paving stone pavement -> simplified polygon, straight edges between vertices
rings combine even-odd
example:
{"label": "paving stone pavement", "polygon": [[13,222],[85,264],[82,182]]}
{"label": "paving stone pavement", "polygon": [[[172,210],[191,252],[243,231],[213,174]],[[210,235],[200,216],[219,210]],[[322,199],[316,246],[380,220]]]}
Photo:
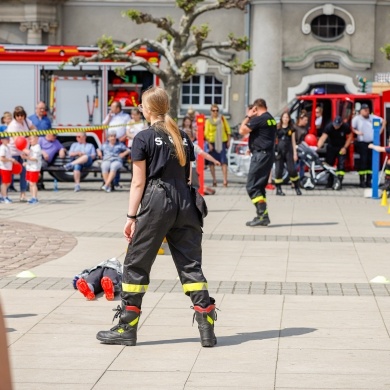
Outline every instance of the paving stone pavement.
{"label": "paving stone pavement", "polygon": [[[358,389],[373,390],[390,389],[390,284],[369,282],[379,275],[390,280],[389,229],[376,227],[374,221],[390,221],[387,209],[379,206],[379,201],[365,198],[361,189],[347,185],[341,193],[318,188],[298,198],[287,186],[285,197],[277,197],[272,191],[267,195],[272,223],[269,228],[247,228],[245,222],[253,218],[254,210],[247,197],[243,183],[233,178],[229,188],[217,188],[217,195],[207,198],[209,213],[205,223],[203,246],[203,268],[219,310],[216,331],[219,345],[211,349],[200,348],[196,326],[191,327],[193,311],[189,299],[183,293],[170,255],[158,256],[152,269],[149,289],[144,298],[136,348],[102,345],[94,338],[97,331],[112,327],[113,308],[120,303],[119,296],[111,303],[99,294],[94,301],[88,301],[72,287],[71,280],[81,270],[113,256],[123,261],[126,245],[121,233],[127,208],[128,188],[108,194],[99,190],[99,183],[91,181],[83,183],[81,193],[73,193],[71,184],[61,183],[58,192],[48,190],[40,193],[40,205],[33,207],[15,203],[9,207],[0,204],[1,224],[17,224],[29,236],[34,228],[41,229],[39,246],[50,246],[50,237],[60,234],[68,246],[73,239],[74,246],[66,253],[51,247],[53,258],[42,257],[42,263],[27,262],[6,275],[0,273],[0,296],[4,310],[15,390],[54,389],[100,389],[135,386],[139,389],[259,389],[263,390],[322,389]],[[31,270],[37,278],[16,278],[20,270]],[[346,177],[346,184],[358,181],[355,174]],[[15,242],[15,247],[25,254],[26,248]],[[14,262],[15,254],[6,258],[10,265]]]}

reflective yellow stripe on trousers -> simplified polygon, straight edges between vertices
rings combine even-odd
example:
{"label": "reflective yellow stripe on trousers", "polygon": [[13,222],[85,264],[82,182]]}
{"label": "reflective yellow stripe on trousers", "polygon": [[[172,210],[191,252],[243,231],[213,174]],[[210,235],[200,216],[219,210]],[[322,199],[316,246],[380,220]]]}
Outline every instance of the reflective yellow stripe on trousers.
{"label": "reflective yellow stripe on trousers", "polygon": [[148,287],[148,285],[139,285],[122,283],[122,290],[123,292],[134,293],[144,293],[147,291]]}
{"label": "reflective yellow stripe on trousers", "polygon": [[183,289],[184,293],[198,291],[207,290],[208,288],[208,284],[205,282],[200,282],[196,283],[191,283],[183,284]]}
{"label": "reflective yellow stripe on trousers", "polygon": [[255,204],[259,202],[261,203],[265,203],[266,202],[266,198],[263,196],[259,196],[250,200],[253,202],[251,203]]}

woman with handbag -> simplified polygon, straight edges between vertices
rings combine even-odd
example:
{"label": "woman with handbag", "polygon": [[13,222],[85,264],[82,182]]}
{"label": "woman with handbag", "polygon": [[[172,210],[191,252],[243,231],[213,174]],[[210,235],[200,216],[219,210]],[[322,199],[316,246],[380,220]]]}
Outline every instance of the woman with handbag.
{"label": "woman with handbag", "polygon": [[[223,115],[219,115],[219,107],[214,103],[211,107],[211,117],[206,120],[205,127],[205,133],[204,135],[209,145],[209,154],[214,158],[221,163],[223,175],[223,186],[228,187],[228,182],[227,178],[228,170],[227,151],[230,145],[231,133],[230,127],[226,119]],[[213,187],[217,186],[217,184],[214,164],[210,164],[210,170],[213,181]]]}
{"label": "woman with handbag", "polygon": [[135,136],[132,147],[133,175],[130,191],[127,219],[124,229],[124,235],[129,243],[124,263],[121,295],[122,305],[117,308],[118,324],[108,331],[102,331],[97,334],[97,339],[106,344],[116,344],[132,346],[136,345],[138,325],[143,297],[148,288],[151,268],[164,237],[166,237],[185,294],[190,296],[198,325],[202,347],[212,347],[217,343],[214,332],[215,310],[215,300],[209,296],[206,280],[201,268],[202,256],[201,242],[202,238],[202,215],[196,206],[193,189],[188,185],[191,178],[191,162],[195,159],[193,146],[187,135],[179,130],[177,124],[169,115],[169,100],[166,91],[159,87],[152,87],[143,93],[141,109],[150,126]]}
{"label": "woman with handbag", "polygon": [[[6,131],[9,132],[24,132],[32,130],[36,130],[36,128],[33,124],[30,119],[27,118],[27,114],[22,106],[18,106],[14,108],[13,119],[9,124]],[[27,186],[26,177],[26,168],[23,166],[22,172],[20,174],[20,202],[27,202],[26,193]],[[11,137],[9,146],[10,146],[12,156],[15,160],[23,165],[23,160],[21,156],[22,152],[16,148],[14,139],[15,138]],[[14,188],[12,180],[10,188]]]}

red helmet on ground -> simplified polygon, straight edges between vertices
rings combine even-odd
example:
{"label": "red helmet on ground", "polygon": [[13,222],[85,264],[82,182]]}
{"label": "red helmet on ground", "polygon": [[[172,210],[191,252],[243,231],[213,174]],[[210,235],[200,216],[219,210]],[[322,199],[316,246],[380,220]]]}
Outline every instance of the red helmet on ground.
{"label": "red helmet on ground", "polygon": [[307,145],[312,146],[317,146],[317,137],[313,134],[307,134],[304,139],[304,141]]}

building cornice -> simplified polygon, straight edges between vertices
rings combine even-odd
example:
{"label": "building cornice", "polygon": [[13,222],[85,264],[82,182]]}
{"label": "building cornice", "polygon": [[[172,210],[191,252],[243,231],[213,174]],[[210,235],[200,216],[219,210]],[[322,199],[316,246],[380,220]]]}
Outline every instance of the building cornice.
{"label": "building cornice", "polygon": [[348,69],[356,71],[362,71],[370,69],[374,60],[365,58],[358,58],[351,55],[348,50],[343,48],[332,45],[325,45],[323,46],[319,46],[313,47],[305,51],[302,55],[294,57],[283,57],[282,60],[285,67],[294,70],[302,70],[312,65],[316,61],[338,61]]}

